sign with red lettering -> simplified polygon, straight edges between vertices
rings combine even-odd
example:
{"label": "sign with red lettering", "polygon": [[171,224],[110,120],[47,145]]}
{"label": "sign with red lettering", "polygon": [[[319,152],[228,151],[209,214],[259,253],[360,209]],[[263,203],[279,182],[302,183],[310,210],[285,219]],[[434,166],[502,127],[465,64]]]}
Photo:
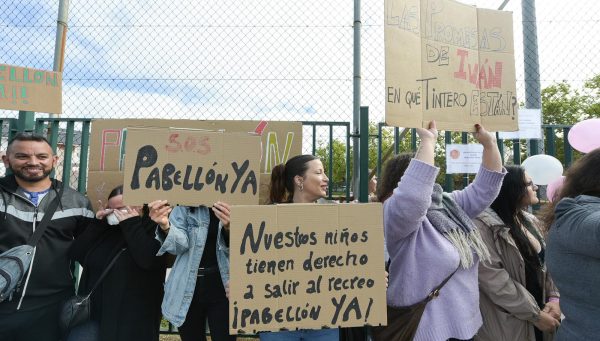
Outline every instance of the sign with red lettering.
{"label": "sign with red lettering", "polygon": [[260,135],[244,133],[230,133],[190,129],[166,128],[127,128],[125,148],[124,189],[124,202],[129,205],[138,205],[158,199],[168,200],[172,204],[179,204],[193,206],[205,205],[209,206],[218,201],[222,201],[232,204],[258,204],[260,157]]}
{"label": "sign with red lettering", "polygon": [[253,132],[260,135],[261,141],[260,183],[259,196],[261,204],[267,202],[271,168],[280,163],[284,163],[290,158],[301,153],[302,147],[302,123],[298,122],[281,121],[185,120],[135,119],[99,119],[92,121],[87,193],[92,203],[97,206],[99,201],[106,202],[108,194],[117,186],[123,184],[123,156],[125,152],[124,147],[127,139],[126,132],[126,127],[180,127],[210,130],[223,130],[227,132]]}
{"label": "sign with red lettering", "polygon": [[370,325],[374,326],[387,324],[385,271],[383,243],[383,213],[381,203],[366,204],[294,204],[251,206],[233,206],[231,213],[230,244],[230,290],[229,329],[231,334],[255,333],[261,331],[332,328]]}
{"label": "sign with red lettering", "polygon": [[431,120],[436,120],[438,129],[460,131],[473,131],[476,123],[482,124],[490,131],[514,131],[518,129],[518,104],[516,96],[516,87],[512,16],[511,12],[482,9],[450,0],[423,1],[419,0],[385,0],[386,123],[393,126],[410,127],[426,127]]}

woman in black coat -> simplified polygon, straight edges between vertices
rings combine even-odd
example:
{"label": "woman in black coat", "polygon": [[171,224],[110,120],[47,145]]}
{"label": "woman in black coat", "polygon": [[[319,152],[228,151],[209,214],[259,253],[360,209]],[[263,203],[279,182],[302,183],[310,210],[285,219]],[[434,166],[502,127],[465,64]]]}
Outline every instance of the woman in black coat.
{"label": "woman in black coat", "polygon": [[[79,288],[79,294],[87,294],[110,262],[121,249],[125,249],[119,256],[111,269],[91,296],[92,320],[84,334],[100,332],[97,340],[108,341],[154,341],[159,339],[159,330],[161,318],[160,306],[162,301],[165,275],[165,260],[155,256],[161,244],[154,238],[157,224],[147,215],[141,215],[141,208],[124,207],[122,196],[122,185],[110,192],[107,208],[96,212],[97,219],[73,242],[70,255],[84,267]],[[79,331],[74,330],[68,340],[88,339],[84,337],[72,337]],[[166,209],[162,214],[169,214]],[[156,220],[161,218],[151,217]]]}

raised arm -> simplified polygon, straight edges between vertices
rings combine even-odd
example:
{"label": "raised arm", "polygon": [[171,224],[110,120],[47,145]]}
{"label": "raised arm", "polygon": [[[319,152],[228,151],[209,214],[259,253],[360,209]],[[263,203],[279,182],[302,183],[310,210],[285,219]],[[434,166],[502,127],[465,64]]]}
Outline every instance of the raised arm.
{"label": "raised arm", "polygon": [[398,240],[406,237],[420,228],[431,203],[431,196],[435,179],[439,170],[434,165],[434,151],[437,135],[437,130],[434,122],[432,121],[428,129],[416,129],[421,139],[421,143],[416,155],[409,165],[393,193],[384,203],[384,222],[386,239],[386,243],[393,244]]}
{"label": "raised arm", "polygon": [[494,133],[488,132],[484,127],[479,124],[475,124],[476,131],[473,136],[477,139],[477,141],[483,145],[484,149],[482,157],[482,166],[487,169],[491,171],[497,172],[501,172],[503,167],[502,162],[501,156],[497,145],[497,141]]}
{"label": "raised arm", "polygon": [[483,126],[476,124],[476,131],[473,136],[484,146],[482,158],[482,164],[473,183],[468,186],[463,190],[459,191],[454,191],[452,194],[454,199],[461,208],[466,212],[469,217],[473,218],[477,216],[487,208],[494,200],[497,196],[500,190],[505,172],[503,168],[500,154],[494,134],[487,131]]}

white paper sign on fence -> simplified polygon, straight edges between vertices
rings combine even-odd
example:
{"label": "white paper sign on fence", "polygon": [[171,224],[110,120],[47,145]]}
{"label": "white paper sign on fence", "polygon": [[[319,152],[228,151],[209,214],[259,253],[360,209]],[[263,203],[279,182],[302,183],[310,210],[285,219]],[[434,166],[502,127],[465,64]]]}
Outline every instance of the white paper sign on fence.
{"label": "white paper sign on fence", "polygon": [[480,144],[446,144],[446,174],[477,173],[480,167],[482,160],[483,146]]}
{"label": "white paper sign on fence", "polygon": [[499,132],[499,139],[541,139],[541,126],[542,122],[541,113],[541,109],[526,109],[520,108],[518,111],[518,118],[519,130],[514,132]]}

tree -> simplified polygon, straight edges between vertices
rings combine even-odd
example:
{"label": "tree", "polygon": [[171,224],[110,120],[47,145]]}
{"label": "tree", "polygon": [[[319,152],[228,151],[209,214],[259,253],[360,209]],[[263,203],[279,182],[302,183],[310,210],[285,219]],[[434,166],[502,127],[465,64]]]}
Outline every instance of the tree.
{"label": "tree", "polygon": [[[542,90],[542,106],[543,120],[544,124],[561,125],[573,125],[583,120],[590,118],[600,118],[600,73],[586,81],[581,89],[575,88],[565,81],[548,86]],[[565,163],[564,142],[565,137],[562,130],[558,130],[554,142],[554,153],[557,158]],[[547,136],[545,150],[547,151],[551,150]],[[581,154],[575,151],[573,159],[577,159]]]}
{"label": "tree", "polygon": [[584,119],[595,117],[600,117],[600,73],[584,83],[583,89],[579,89],[573,88],[570,84],[565,81],[551,85],[543,89],[541,93],[542,101],[543,124],[553,124],[572,125]]}

